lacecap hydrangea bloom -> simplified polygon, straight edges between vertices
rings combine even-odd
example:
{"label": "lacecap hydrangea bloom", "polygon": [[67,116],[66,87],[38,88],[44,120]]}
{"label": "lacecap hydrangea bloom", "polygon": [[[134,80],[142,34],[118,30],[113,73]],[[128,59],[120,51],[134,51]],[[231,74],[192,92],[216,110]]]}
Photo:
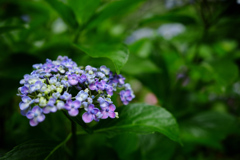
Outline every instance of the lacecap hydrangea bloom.
{"label": "lacecap hydrangea bloom", "polygon": [[118,90],[122,90],[119,92],[120,98],[124,105],[127,105],[135,96],[129,84],[125,82],[125,78],[121,75],[113,74],[107,66],[102,66],[99,68],[95,68],[89,65],[85,67],[79,66],[76,63],[66,56],[59,56],[55,62],[49,59],[47,59],[45,64],[34,64],[33,66],[34,70],[29,74],[24,75],[24,79],[19,82],[24,86],[18,88],[18,94],[22,100],[19,104],[20,109],[22,114],[26,116],[30,121],[30,126],[36,126],[45,119],[45,115],[60,110],[66,110],[70,116],[77,116],[80,112],[81,109],[86,111],[82,114],[82,118],[85,123],[89,123],[92,121],[99,121],[100,119],[113,118],[118,118],[118,113],[115,112],[116,106],[112,103],[111,96]]}

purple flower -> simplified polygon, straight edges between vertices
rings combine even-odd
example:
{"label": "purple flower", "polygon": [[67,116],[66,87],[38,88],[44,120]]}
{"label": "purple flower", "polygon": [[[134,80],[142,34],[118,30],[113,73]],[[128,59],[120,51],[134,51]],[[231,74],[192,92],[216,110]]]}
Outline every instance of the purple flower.
{"label": "purple flower", "polygon": [[[18,88],[18,95],[21,96],[22,100],[19,104],[21,110],[30,120],[30,125],[35,126],[45,119],[45,114],[52,112],[56,112],[57,110],[66,109],[71,116],[78,116],[80,108],[84,108],[87,111],[81,116],[85,123],[88,123],[94,120],[98,121],[102,119],[119,117],[115,111],[115,107],[111,99],[113,92],[121,88],[120,97],[123,103],[127,104],[135,97],[130,85],[125,83],[125,78],[121,75],[113,74],[107,66],[102,66],[99,68],[95,68],[89,65],[85,67],[80,66],[78,67],[76,63],[66,56],[60,56],[54,61],[47,59],[45,63],[33,65],[34,70],[29,74],[24,75],[24,79],[21,80],[22,87]],[[78,95],[74,94],[78,89]],[[73,92],[74,97],[71,96]],[[97,105],[95,109],[94,104]]]}
{"label": "purple flower", "polygon": [[46,107],[43,108],[43,113],[47,114],[51,112],[56,112],[57,111],[57,107],[54,105],[56,101],[56,99],[52,98],[48,101],[48,102],[46,106]]}
{"label": "purple flower", "polygon": [[60,93],[58,92],[56,92],[52,94],[53,98],[58,99],[60,97]]}
{"label": "purple flower", "polygon": [[58,101],[56,106],[59,110],[64,108],[65,107],[65,103],[62,101]]}
{"label": "purple flower", "polygon": [[110,69],[105,66],[101,66],[100,69],[100,71],[104,72],[104,74],[109,75]]}
{"label": "purple flower", "polygon": [[69,87],[70,86],[69,82],[65,80],[61,80],[61,84],[62,83],[64,87]]}
{"label": "purple flower", "polygon": [[97,71],[97,69],[89,65],[88,64],[85,68],[86,71]]}
{"label": "purple flower", "polygon": [[118,80],[119,84],[122,84],[120,85],[124,84],[125,79],[122,75],[118,75]]}
{"label": "purple flower", "polygon": [[103,80],[99,81],[101,82],[96,82],[97,88],[99,90],[104,90],[105,88],[106,82]]}
{"label": "purple flower", "polygon": [[92,83],[89,85],[89,89],[92,90],[96,90],[97,88],[97,87],[96,83]]}
{"label": "purple flower", "polygon": [[105,86],[107,93],[108,94],[111,96],[113,95],[113,87],[111,85],[107,85]]}
{"label": "purple flower", "polygon": [[40,64],[35,64],[34,63],[33,68],[38,69],[40,69],[42,66],[41,62]]}
{"label": "purple flower", "polygon": [[54,84],[57,83],[57,78],[55,77],[51,77],[53,78],[50,78],[49,82],[50,84]]}
{"label": "purple flower", "polygon": [[22,96],[22,102],[19,103],[19,106],[21,110],[23,110],[27,109],[30,105],[31,104],[35,101],[33,100],[29,97],[28,96],[24,96],[23,98]]}
{"label": "purple flower", "polygon": [[30,88],[30,93],[34,92],[41,89],[42,85],[42,82],[41,81],[37,81],[37,82],[31,85]]}
{"label": "purple flower", "polygon": [[100,103],[100,107],[102,108],[110,106],[108,105],[110,104],[106,101],[102,101],[102,103]]}
{"label": "purple flower", "polygon": [[72,95],[70,94],[69,94],[66,90],[62,96],[60,96],[60,99],[67,100],[71,99]]}
{"label": "purple flower", "polygon": [[96,73],[97,77],[104,78],[105,76],[105,74],[101,72],[98,72]]}
{"label": "purple flower", "polygon": [[87,80],[87,76],[84,74],[82,74],[78,79],[79,83],[83,83]]}
{"label": "purple flower", "polygon": [[87,112],[85,112],[82,116],[83,121],[86,123],[90,123],[92,120],[99,121],[99,119],[97,115],[100,111],[99,110],[98,108],[95,108],[93,104],[89,104],[89,106],[87,108]]}
{"label": "purple flower", "polygon": [[20,86],[20,90],[23,95],[25,95],[29,92],[29,88],[25,86],[21,87]]}
{"label": "purple flower", "polygon": [[63,74],[64,72],[65,74],[64,66],[61,65],[57,67],[58,71]]}
{"label": "purple flower", "polygon": [[132,92],[131,90],[122,90],[120,93],[120,98],[124,105],[127,105],[129,102],[130,101],[135,97]]}
{"label": "purple flower", "polygon": [[103,98],[100,96],[97,100],[100,104],[104,102],[105,102],[104,98]]}
{"label": "purple flower", "polygon": [[26,116],[29,120],[30,118],[30,124],[31,126],[35,126],[40,122],[44,121],[45,117],[46,116],[42,113],[42,109],[38,106],[34,106],[36,107],[32,107],[34,108],[26,114]]}
{"label": "purple flower", "polygon": [[77,100],[81,102],[87,99],[88,97],[88,93],[83,91],[82,89],[78,94],[77,93],[76,100]]}
{"label": "purple flower", "polygon": [[68,100],[66,104],[65,103],[65,107],[68,111],[69,115],[73,116],[77,116],[79,112],[78,108],[80,108],[81,104],[81,102],[77,100],[73,101],[72,100]]}
{"label": "purple flower", "polygon": [[108,117],[113,118],[117,117],[116,116],[115,112],[114,112],[116,108],[114,104],[111,104],[107,107],[103,107],[101,111],[102,115],[101,119],[102,118],[103,119],[107,119]]}
{"label": "purple flower", "polygon": [[71,74],[73,75],[68,75],[68,81],[70,84],[71,85],[76,85],[78,82],[78,76],[75,74]]}

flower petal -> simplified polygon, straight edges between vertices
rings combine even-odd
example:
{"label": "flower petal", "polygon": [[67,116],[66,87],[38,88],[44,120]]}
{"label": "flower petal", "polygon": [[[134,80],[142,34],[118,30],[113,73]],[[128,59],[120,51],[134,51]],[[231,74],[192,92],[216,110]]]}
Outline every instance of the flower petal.
{"label": "flower petal", "polygon": [[89,104],[88,109],[88,111],[90,111],[94,109],[94,105],[93,104]]}
{"label": "flower petal", "polygon": [[110,106],[109,105],[109,103],[105,101],[106,102],[101,103],[100,106],[102,108]]}
{"label": "flower petal", "polygon": [[111,111],[115,111],[116,107],[114,104],[110,104],[109,107],[110,112]]}
{"label": "flower petal", "polygon": [[87,112],[85,112],[82,116],[83,121],[86,123],[90,123],[93,119],[93,118],[92,114],[90,114]]}
{"label": "flower petal", "polygon": [[92,110],[94,113],[95,116],[100,110],[98,108],[95,108]]}
{"label": "flower petal", "polygon": [[77,116],[79,112],[78,109],[72,108],[72,109],[68,111],[69,115],[73,116]]}
{"label": "flower petal", "polygon": [[104,111],[100,112],[102,113],[102,115],[101,119],[107,119],[108,117],[108,113]]}
{"label": "flower petal", "polygon": [[89,89],[91,90],[95,90],[96,89],[96,85],[93,83],[89,85]]}
{"label": "flower petal", "polygon": [[34,116],[32,112],[30,111],[28,112],[27,112],[26,116],[28,119],[32,119]]}
{"label": "flower petal", "polygon": [[43,113],[47,114],[50,113],[51,109],[51,107],[49,106],[47,106],[43,108]]}
{"label": "flower petal", "polygon": [[20,109],[23,110],[27,109],[29,107],[29,103],[25,103],[21,102],[19,104]]}
{"label": "flower petal", "polygon": [[45,116],[46,115],[42,114],[37,117],[37,121],[40,122],[44,121],[45,117]]}
{"label": "flower petal", "polygon": [[69,85],[75,85],[79,82],[75,79],[70,79],[67,81],[71,84]]}
{"label": "flower petal", "polygon": [[31,119],[29,122],[31,126],[36,126],[38,123],[39,122],[35,119]]}
{"label": "flower petal", "polygon": [[81,102],[77,100],[76,99],[73,103],[72,101],[72,106],[73,104],[75,108],[80,108],[81,104]]}
{"label": "flower petal", "polygon": [[108,114],[109,117],[111,118],[115,118],[116,116],[115,112],[110,111]]}

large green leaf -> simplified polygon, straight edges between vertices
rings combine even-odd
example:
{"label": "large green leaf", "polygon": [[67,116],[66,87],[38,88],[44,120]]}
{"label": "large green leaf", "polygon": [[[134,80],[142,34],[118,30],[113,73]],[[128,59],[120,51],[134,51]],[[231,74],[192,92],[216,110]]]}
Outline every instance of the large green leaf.
{"label": "large green leaf", "polygon": [[101,0],[86,0],[88,1],[84,0],[68,0],[68,3],[69,5],[73,10],[76,16],[79,23],[80,24],[81,24],[87,21],[95,11],[99,5],[100,1]]}
{"label": "large green leaf", "polygon": [[67,24],[73,28],[77,28],[78,24],[74,13],[70,7],[61,2],[57,0],[46,0],[46,2],[48,2],[51,6],[54,10],[55,9],[62,18]]}
{"label": "large green leaf", "polygon": [[208,112],[201,113],[190,119],[184,122],[180,125],[181,127],[181,135],[183,142],[190,143],[195,143],[204,145],[219,149],[222,147],[221,142],[227,135],[233,132],[236,128],[236,119],[232,116],[226,113],[215,112],[211,111],[206,111]]}
{"label": "large green leaf", "polygon": [[[140,58],[132,54],[129,55],[129,59],[128,61],[124,67],[122,69],[123,72],[126,73],[133,75],[142,75],[144,73],[159,73],[161,71],[160,68],[157,67],[153,62],[148,59],[144,58]],[[140,65],[135,65],[137,64],[142,64]]]}
{"label": "large green leaf", "polygon": [[112,60],[115,66],[116,70],[116,71],[119,75],[121,69],[127,61],[128,60],[129,52],[126,46],[122,44],[118,45],[105,44],[91,45],[76,45],[74,44],[75,48],[76,47],[90,56],[96,58],[103,57],[108,58]]}
{"label": "large green leaf", "polygon": [[101,23],[108,18],[118,15],[122,15],[130,10],[144,0],[122,0],[120,1],[114,1],[108,4],[101,10],[96,18],[90,23],[89,28],[92,28],[96,26]]}
{"label": "large green leaf", "polygon": [[141,135],[139,136],[140,142],[140,148],[142,155],[142,159],[145,160],[167,160],[171,159],[177,146],[177,143],[174,142],[162,135],[155,133],[157,134]]}
{"label": "large green leaf", "polygon": [[119,119],[113,119],[102,121],[96,126],[95,131],[95,132],[100,133],[105,133],[109,135],[112,135],[117,134],[123,132],[149,133],[159,132],[165,135],[171,139],[179,142],[179,132],[178,125],[174,117],[168,111],[161,107],[144,104],[136,103],[137,104],[132,104],[125,106],[120,107],[116,110],[119,112]]}
{"label": "large green leaf", "polygon": [[[0,158],[0,160],[10,160],[8,159],[15,160],[42,160],[48,156],[48,155],[54,148],[57,144],[55,141],[43,140],[32,140],[27,142],[26,142],[19,145],[15,147],[10,151]],[[51,155],[57,157],[52,157],[53,159],[56,158],[61,158],[56,155]],[[62,158],[64,157],[60,157]]]}

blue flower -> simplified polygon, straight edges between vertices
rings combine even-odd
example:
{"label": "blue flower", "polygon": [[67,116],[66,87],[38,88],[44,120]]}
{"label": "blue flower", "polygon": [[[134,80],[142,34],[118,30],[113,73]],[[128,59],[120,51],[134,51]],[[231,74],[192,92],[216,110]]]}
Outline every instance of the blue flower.
{"label": "blue flower", "polygon": [[88,97],[88,93],[86,93],[86,92],[82,90],[77,94],[76,99],[77,100],[81,102],[87,99]]}
{"label": "blue flower", "polygon": [[47,114],[51,112],[56,112],[57,111],[57,107],[55,105],[56,99],[52,98],[48,101],[48,102],[46,106],[46,107],[43,108],[43,113]]}
{"label": "blue flower", "polygon": [[99,121],[98,115],[97,117],[98,112],[99,112],[101,111],[97,108],[95,108],[93,104],[89,104],[89,106],[87,108],[87,112],[85,112],[82,116],[83,121],[86,123],[90,123],[92,120]]}
{"label": "blue flower", "polygon": [[65,105],[66,110],[67,109],[70,116],[77,116],[79,112],[78,108],[80,108],[81,104],[81,102],[77,100],[73,101],[72,100],[68,100],[66,104]]}
{"label": "blue flower", "polygon": [[29,97],[28,96],[24,96],[23,98],[22,96],[22,102],[19,103],[20,109],[23,110],[27,109],[34,101],[35,100],[33,100]]}
{"label": "blue flower", "polygon": [[113,118],[117,117],[116,116],[115,112],[114,112],[116,108],[114,104],[110,104],[109,106],[103,107],[102,106],[101,114],[102,112],[102,117],[100,118],[105,119],[109,118],[107,117]]}
{"label": "blue flower", "polygon": [[72,95],[65,91],[63,95],[59,97],[61,98],[59,99],[67,100],[71,99]]}
{"label": "blue flower", "polygon": [[73,75],[68,75],[68,81],[70,85],[77,85],[78,83],[78,76],[75,74],[71,74]]}
{"label": "blue flower", "polygon": [[36,107],[32,107],[34,108],[26,114],[26,116],[29,120],[30,118],[30,122],[29,122],[31,126],[35,126],[39,124],[37,123],[44,121],[45,117],[46,116],[42,113],[42,109],[38,106],[34,106]]}
{"label": "blue flower", "polygon": [[[59,56],[56,61],[47,59],[45,63],[33,65],[34,70],[29,74],[24,75],[24,79],[20,80],[21,87],[18,88],[18,96],[21,96],[22,100],[19,104],[20,109],[30,120],[30,125],[35,126],[44,120],[46,114],[60,110],[67,110],[70,116],[76,116],[79,114],[79,110],[83,108],[87,111],[81,116],[85,123],[89,123],[94,120],[97,121],[108,118],[118,118],[117,112],[114,112],[116,108],[111,99],[111,97],[115,91],[120,90],[120,97],[123,104],[127,104],[135,97],[130,85],[125,82],[125,78],[121,75],[114,74],[105,66],[101,66],[100,68],[96,68],[89,65],[85,67],[78,67],[76,63],[66,56]],[[75,96],[75,90],[79,90],[78,94]],[[75,98],[75,101],[71,100]]]}

